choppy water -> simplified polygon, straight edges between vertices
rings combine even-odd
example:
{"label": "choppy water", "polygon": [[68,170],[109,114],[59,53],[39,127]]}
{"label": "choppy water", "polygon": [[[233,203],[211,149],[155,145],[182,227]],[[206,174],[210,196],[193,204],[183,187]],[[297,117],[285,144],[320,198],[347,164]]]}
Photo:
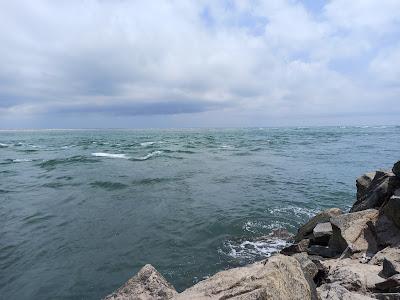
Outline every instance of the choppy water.
{"label": "choppy water", "polygon": [[0,131],[0,299],[98,299],[114,290],[147,263],[153,264],[180,291],[197,281],[224,268],[240,265],[268,255],[283,245],[284,241],[276,240],[253,241],[255,237],[266,235],[276,228],[286,228],[293,233],[297,226],[319,210],[334,206],[348,209],[355,197],[355,177],[363,173],[378,168],[390,168],[400,157],[400,127],[329,127],[323,128],[289,128],[173,130],[120,130]]}

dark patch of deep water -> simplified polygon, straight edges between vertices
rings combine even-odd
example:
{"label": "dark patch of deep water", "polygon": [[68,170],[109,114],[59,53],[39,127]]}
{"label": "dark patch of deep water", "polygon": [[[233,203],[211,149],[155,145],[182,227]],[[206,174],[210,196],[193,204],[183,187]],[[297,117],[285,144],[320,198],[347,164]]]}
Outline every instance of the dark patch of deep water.
{"label": "dark patch of deep water", "polygon": [[362,173],[384,166],[390,168],[393,162],[399,159],[400,127],[327,127],[323,128],[289,128],[170,130],[96,130],[0,131],[0,298],[11,299],[98,299],[114,290],[146,263],[152,263],[179,291],[219,270],[247,263],[267,255],[282,246],[283,241],[253,240],[283,226],[293,232],[297,226],[319,210],[334,206],[346,209],[353,203],[355,195],[354,179]]}

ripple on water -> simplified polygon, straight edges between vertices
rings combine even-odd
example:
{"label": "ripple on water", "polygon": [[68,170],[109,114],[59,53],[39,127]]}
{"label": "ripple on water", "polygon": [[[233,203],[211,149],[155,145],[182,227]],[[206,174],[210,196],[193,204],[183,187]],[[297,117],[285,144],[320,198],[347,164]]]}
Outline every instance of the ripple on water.
{"label": "ripple on water", "polygon": [[53,169],[57,167],[59,165],[69,165],[85,163],[94,163],[99,162],[99,160],[94,158],[89,158],[84,156],[78,155],[79,156],[75,156],[66,158],[62,158],[46,160],[38,164],[41,168],[48,169]]}
{"label": "ripple on water", "polygon": [[100,188],[111,191],[123,189],[128,187],[128,185],[119,182],[101,181],[97,181],[90,183],[90,185],[95,188]]}

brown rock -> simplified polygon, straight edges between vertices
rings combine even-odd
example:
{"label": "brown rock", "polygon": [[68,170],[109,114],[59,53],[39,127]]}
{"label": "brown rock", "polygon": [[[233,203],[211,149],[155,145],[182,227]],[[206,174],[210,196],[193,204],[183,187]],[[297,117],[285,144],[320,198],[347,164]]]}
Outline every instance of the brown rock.
{"label": "brown rock", "polygon": [[387,292],[399,292],[400,290],[400,274],[395,274],[397,275],[394,275],[385,280],[385,281],[378,283],[375,285],[376,289]]}
{"label": "brown rock", "polygon": [[296,253],[307,252],[307,251],[310,241],[309,239],[304,239],[295,244],[290,245],[284,248],[280,251],[281,254],[286,255],[292,255]]}
{"label": "brown rock", "polygon": [[329,269],[329,271],[326,280],[330,282],[338,283],[350,291],[361,291],[368,290],[374,288],[377,283],[384,281],[384,279],[377,274],[381,271],[381,267],[379,266],[367,264],[362,264],[355,260],[347,258],[348,259],[333,259],[320,262]]}
{"label": "brown rock", "polygon": [[295,241],[297,242],[306,238],[309,238],[317,224],[322,223],[329,222],[331,218],[332,217],[337,216],[342,214],[342,211],[338,208],[332,208],[321,212],[307,222],[306,224],[299,228],[297,235],[295,237]]}
{"label": "brown rock", "polygon": [[379,265],[382,266],[383,262],[383,261],[385,258],[389,260],[394,261],[398,263],[400,263],[400,248],[396,248],[388,247],[380,251],[375,254],[370,261],[369,264]]}
{"label": "brown rock", "polygon": [[317,288],[317,291],[319,295],[321,300],[368,300],[375,299],[365,295],[360,294],[358,293],[352,292],[348,290],[344,287],[337,283],[327,283],[329,284],[324,284]]}
{"label": "brown rock", "polygon": [[136,275],[130,279],[121,287],[111,294],[106,297],[105,300],[168,300],[173,298],[177,293],[172,285],[167,282],[164,278],[154,267],[147,263]]}
{"label": "brown rock", "polygon": [[233,299],[237,300],[252,299],[285,299],[289,300],[294,299],[302,300],[311,299],[312,295],[311,289],[305,277],[298,261],[294,258],[282,255],[277,255],[270,258],[267,263],[259,262],[244,267],[232,269],[220,272],[207,279],[200,282],[178,295],[174,300],[184,300],[191,299],[195,300],[206,299],[210,300],[215,299]]}
{"label": "brown rock", "polygon": [[333,232],[329,246],[336,251],[343,252],[348,246],[352,252],[360,252],[377,253],[377,245],[376,238],[373,226],[374,222],[378,219],[379,211],[374,209],[369,209],[367,210],[345,214],[331,218],[331,223],[333,228]]}

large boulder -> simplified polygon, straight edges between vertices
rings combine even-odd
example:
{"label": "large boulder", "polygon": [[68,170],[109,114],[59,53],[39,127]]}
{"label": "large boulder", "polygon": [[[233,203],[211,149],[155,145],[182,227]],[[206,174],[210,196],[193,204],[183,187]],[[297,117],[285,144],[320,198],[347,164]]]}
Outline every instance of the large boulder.
{"label": "large boulder", "polygon": [[388,246],[392,247],[396,247],[400,246],[400,228],[396,226],[394,222],[385,214],[381,213],[378,219],[374,224],[374,232],[378,246],[381,249]]}
{"label": "large boulder", "polygon": [[324,223],[329,222],[331,218],[342,214],[342,211],[338,208],[333,208],[325,210],[319,213],[307,222],[306,224],[299,228],[298,232],[294,238],[296,242],[298,242],[304,239],[312,237],[312,234],[315,227],[320,223]]}
{"label": "large boulder", "polygon": [[130,279],[121,287],[111,294],[106,297],[105,300],[168,300],[173,298],[177,293],[172,285],[168,283],[162,275],[151,265],[147,264],[136,275]]}
{"label": "large boulder", "polygon": [[312,299],[312,291],[305,277],[300,264],[295,258],[282,255],[277,255],[268,259],[268,262],[259,262],[243,267],[228,270],[220,272],[207,279],[200,282],[176,296],[175,300],[185,300],[190,299],[194,300],[207,299],[233,299],[237,300],[252,299],[280,299],[295,300]]}
{"label": "large boulder", "polygon": [[397,176],[400,177],[400,161],[399,161],[395,163],[392,169],[393,173]]}
{"label": "large boulder", "polygon": [[329,271],[325,280],[329,283],[337,283],[345,288],[350,291],[363,291],[373,289],[377,283],[384,282],[382,281],[386,280],[378,275],[381,270],[380,266],[368,264],[361,264],[357,260],[346,258],[348,259],[333,259],[324,261],[320,261]]}
{"label": "large boulder", "polygon": [[375,256],[370,260],[369,264],[373,264],[382,266],[382,270],[380,274],[383,277],[387,278],[400,273],[400,249],[398,248],[394,248],[388,247],[384,249],[375,254]]}
{"label": "large boulder", "polygon": [[375,233],[372,227],[374,223],[378,219],[379,211],[375,209],[369,209],[367,210],[345,214],[331,218],[331,222],[333,229],[333,233],[329,245],[331,249],[342,252],[348,248],[354,253],[357,252],[377,253],[377,245]]}
{"label": "large boulder", "polygon": [[376,284],[375,286],[378,290],[391,293],[394,292],[400,292],[400,274],[396,274],[388,278],[384,281]]}
{"label": "large boulder", "polygon": [[368,300],[375,299],[368,296],[353,292],[348,290],[344,287],[337,283],[326,283],[328,284],[324,284],[317,288],[317,291],[319,296],[321,300]]}
{"label": "large boulder", "polygon": [[392,172],[376,171],[373,178],[370,183],[369,181],[372,175],[371,173],[366,174],[359,178],[357,184],[357,201],[353,205],[350,212],[355,212],[373,208],[378,208],[390,198],[393,194],[396,189],[400,187],[400,178],[393,173]]}

